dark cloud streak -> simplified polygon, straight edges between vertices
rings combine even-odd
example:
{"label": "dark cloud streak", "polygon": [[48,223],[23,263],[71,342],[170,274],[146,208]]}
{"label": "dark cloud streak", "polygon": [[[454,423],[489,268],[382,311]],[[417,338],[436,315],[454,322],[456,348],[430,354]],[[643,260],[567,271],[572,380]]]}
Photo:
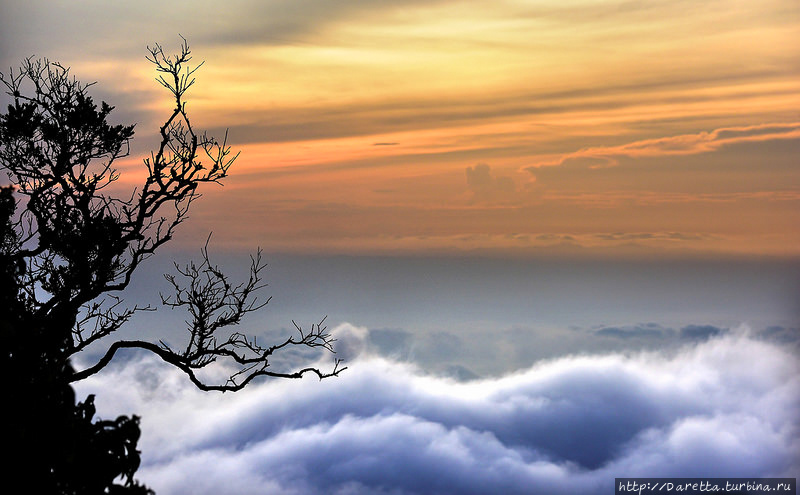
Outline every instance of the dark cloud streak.
{"label": "dark cloud streak", "polygon": [[[794,77],[789,70],[772,70],[714,74],[701,78],[693,74],[633,83],[586,87],[562,91],[540,91],[510,94],[500,97],[489,95],[465,95],[459,98],[438,98],[434,99],[399,97],[389,101],[382,100],[343,105],[328,105],[323,108],[284,108],[240,112],[239,116],[248,123],[230,126],[231,136],[235,136],[238,143],[281,142],[351,137],[423,129],[455,127],[480,122],[526,116],[533,117],[577,111],[612,110],[640,105],[645,101],[652,103],[687,104],[708,101],[706,94],[694,95],[689,92],[669,97],[658,95],[666,90],[702,88],[723,85],[743,84],[768,79],[782,79]],[[765,94],[759,90],[735,95],[740,98]],[[631,99],[632,94],[642,95],[637,99]],[[539,145],[539,152],[549,151]]]}

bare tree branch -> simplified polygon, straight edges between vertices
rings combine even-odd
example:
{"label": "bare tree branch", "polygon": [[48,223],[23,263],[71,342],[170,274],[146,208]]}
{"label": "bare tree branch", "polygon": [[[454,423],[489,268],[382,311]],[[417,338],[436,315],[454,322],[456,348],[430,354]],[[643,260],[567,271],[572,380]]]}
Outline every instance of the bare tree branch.
{"label": "bare tree branch", "polygon": [[[155,310],[150,305],[126,305],[118,293],[128,287],[139,265],[172,239],[178,226],[186,219],[192,203],[201,196],[197,188],[204,183],[221,183],[238,156],[227,143],[227,133],[221,142],[194,129],[186,110],[185,94],[196,82],[195,76],[202,63],[195,66],[185,38],[176,55],[168,55],[160,44],[148,48],[147,59],[155,66],[157,83],[169,92],[175,106],[158,130],[158,147],[143,161],[148,173],[144,183],[126,199],[109,195],[107,187],[120,178],[114,163],[128,154],[135,126],[109,125],[106,119],[114,108],[103,101],[98,107],[87,91],[92,85],[78,82],[62,64],[27,58],[20,69],[0,78],[12,100],[7,113],[0,115],[0,166],[7,174],[19,199],[20,214],[14,217],[12,205],[3,225],[2,258],[17,267],[14,297],[38,326],[54,331],[57,352],[52,357],[66,369],[71,356],[112,335],[139,312]],[[164,307],[187,311],[188,341],[181,350],[136,340],[113,342],[99,363],[68,377],[71,383],[101,371],[119,348],[138,347],[155,353],[187,374],[202,390],[238,390],[257,376],[295,378],[311,372],[322,378],[342,372],[337,360],[331,373],[309,368],[286,373],[269,370],[269,359],[283,349],[296,346],[333,352],[333,340],[321,323],[307,332],[295,324],[298,334],[273,346],[264,346],[238,332],[226,333],[247,315],[264,307],[270,299],[260,301],[255,294],[263,287],[262,272],[265,267],[260,249],[250,260],[249,275],[241,283],[233,283],[223,271],[209,260],[207,241],[200,262],[174,266],[177,273],[165,275],[173,293],[160,296]],[[220,360],[236,367],[224,385],[203,384],[194,372]]]}
{"label": "bare tree branch", "polygon": [[204,362],[200,364],[191,362],[189,358],[180,355],[163,346],[144,341],[115,341],[103,357],[93,366],[74,374],[72,381],[78,381],[86,378],[98,372],[111,362],[116,352],[120,349],[143,349],[154,353],[164,361],[183,371],[200,390],[207,391],[237,391],[242,389],[255,378],[263,376],[268,377],[297,379],[311,373],[321,379],[337,376],[348,367],[340,367],[341,360],[336,359],[333,369],[329,372],[322,372],[318,368],[308,367],[292,372],[275,372],[267,369],[269,365],[267,360],[269,349],[264,350],[264,354],[254,358],[245,358],[230,350],[217,350],[217,356],[228,356],[238,363],[249,366],[232,375],[224,385],[210,385],[197,378],[196,371],[213,361]]}

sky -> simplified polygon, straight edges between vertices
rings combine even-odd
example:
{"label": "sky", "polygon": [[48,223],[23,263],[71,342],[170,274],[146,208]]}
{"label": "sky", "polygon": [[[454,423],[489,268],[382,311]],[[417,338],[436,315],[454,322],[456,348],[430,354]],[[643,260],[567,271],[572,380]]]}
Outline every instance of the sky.
{"label": "sky", "polygon": [[[142,159],[156,146],[158,128],[172,106],[144,55],[155,42],[174,53],[185,36],[201,69],[185,100],[194,127],[223,137],[240,153],[223,186],[207,186],[173,242],[140,269],[125,300],[157,304],[172,262],[194,259],[211,231],[211,257],[233,274],[243,275],[248,253],[263,248],[270,304],[236,329],[266,339],[286,337],[294,319],[306,326],[323,319],[338,337],[337,352],[350,368],[337,379],[257,383],[238,394],[201,394],[167,367],[137,353],[123,354],[112,368],[78,385],[79,394],[96,393],[99,415],[139,414],[143,425],[141,479],[161,494],[331,493],[350,494],[483,493],[609,493],[615,476],[796,476],[800,471],[800,370],[796,359],[800,337],[800,6],[795,0],[658,0],[336,1],[310,0],[137,2],[0,0],[0,72],[33,55],[61,62],[99,98],[115,106],[112,121],[137,124],[130,156],[120,162],[119,192],[131,191],[143,178]],[[181,342],[185,315],[161,311],[139,316],[119,336]],[[276,358],[275,366],[330,365],[332,356],[293,352]],[[89,364],[102,349],[90,349],[78,364]]]}
{"label": "sky", "polygon": [[[215,233],[246,250],[257,244],[271,251],[341,253],[497,252],[526,254],[571,249],[625,256],[640,255],[798,255],[798,185],[796,163],[800,133],[800,50],[798,46],[800,10],[794,0],[738,1],[597,1],[401,2],[300,0],[294,1],[172,2],[3,2],[1,67],[11,67],[29,55],[46,56],[70,66],[78,78],[98,81],[96,93],[117,106],[119,120],[137,122],[138,144],[129,162],[131,185],[141,176],[141,157],[149,149],[159,121],[169,113],[168,94],[154,82],[152,66],[144,60],[147,44],[160,43],[174,52],[183,34],[204,66],[187,98],[193,123],[220,136],[229,128],[230,141],[242,154],[225,188],[209,188],[191,228]],[[229,212],[236,211],[237,222],[227,221]]]}

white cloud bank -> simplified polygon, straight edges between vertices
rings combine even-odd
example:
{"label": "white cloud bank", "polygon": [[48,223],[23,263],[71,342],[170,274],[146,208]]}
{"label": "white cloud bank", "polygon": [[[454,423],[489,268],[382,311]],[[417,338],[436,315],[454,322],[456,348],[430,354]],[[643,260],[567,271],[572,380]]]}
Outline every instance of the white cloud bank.
{"label": "white cloud bank", "polygon": [[[415,368],[362,354],[347,364],[351,367],[338,379],[261,382],[238,394],[204,394],[195,390],[182,376],[151,359],[135,360],[81,383],[79,393],[97,393],[99,415],[141,414],[143,463],[137,477],[161,495],[194,494],[483,494],[488,493],[611,494],[615,477],[740,477],[797,476],[800,469],[800,368],[790,350],[734,332],[683,348],[680,352],[568,357],[548,361],[507,377],[461,383],[425,375]],[[348,325],[337,329],[353,355],[367,332]]]}

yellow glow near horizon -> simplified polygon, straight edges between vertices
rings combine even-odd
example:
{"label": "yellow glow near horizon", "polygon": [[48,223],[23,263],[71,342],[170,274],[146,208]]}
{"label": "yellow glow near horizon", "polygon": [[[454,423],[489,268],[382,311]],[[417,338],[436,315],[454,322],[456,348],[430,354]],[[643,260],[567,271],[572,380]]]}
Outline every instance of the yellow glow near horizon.
{"label": "yellow glow near horizon", "polygon": [[[339,13],[272,12],[279,19],[263,29],[300,26],[274,38],[259,31],[246,12],[220,17],[216,30],[231,35],[231,42],[199,41],[194,47],[197,60],[207,60],[188,99],[194,125],[220,132],[230,126],[230,141],[242,154],[224,191],[209,191],[202,228],[213,226],[216,210],[241,209],[236,221],[222,226],[234,238],[259,237],[251,243],[290,250],[303,246],[374,251],[444,249],[535,250],[554,239],[566,239],[590,251],[631,241],[654,253],[675,248],[694,253],[800,254],[797,238],[800,174],[796,166],[800,101],[800,8],[791,0],[635,3],[594,1],[536,2],[513,0],[479,4],[445,0],[426,4],[349,6]],[[75,66],[120,91],[146,96],[138,109],[153,123],[169,112],[169,101],[154,85],[143,59],[121,72],[109,59],[93,58]],[[137,136],[153,136],[155,129],[137,127]],[[137,170],[136,158],[124,161],[125,170]],[[621,233],[639,233],[631,237],[607,235]]]}

